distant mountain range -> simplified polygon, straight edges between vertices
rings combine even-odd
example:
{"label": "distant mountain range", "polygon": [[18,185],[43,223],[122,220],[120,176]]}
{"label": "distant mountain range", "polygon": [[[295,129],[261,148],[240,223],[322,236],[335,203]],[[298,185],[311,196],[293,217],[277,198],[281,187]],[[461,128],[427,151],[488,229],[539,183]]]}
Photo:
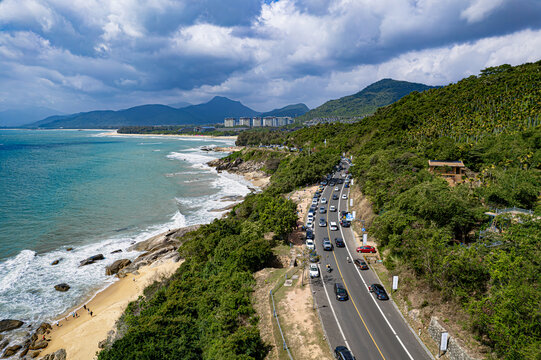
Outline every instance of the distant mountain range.
{"label": "distant mountain range", "polygon": [[416,91],[419,92],[438,87],[404,81],[399,81],[391,79],[383,79],[372,84],[355,94],[337,99],[328,101],[322,105],[316,108],[311,110],[299,118],[302,121],[310,120],[316,118],[343,117],[351,117],[371,115],[379,108],[393,103],[412,92]]}
{"label": "distant mountain range", "polygon": [[31,123],[25,126],[29,128],[114,128],[125,126],[179,125],[203,125],[223,122],[225,117],[281,116],[297,116],[305,113],[310,109],[304,104],[297,104],[263,113],[254,110],[244,105],[240,102],[231,100],[225,97],[216,96],[208,102],[196,105],[190,105],[178,108],[172,106],[182,105],[186,103],[178,103],[171,106],[155,104],[138,106],[123,110],[115,111],[110,110],[86,112],[68,115],[57,115],[48,117],[42,120]]}

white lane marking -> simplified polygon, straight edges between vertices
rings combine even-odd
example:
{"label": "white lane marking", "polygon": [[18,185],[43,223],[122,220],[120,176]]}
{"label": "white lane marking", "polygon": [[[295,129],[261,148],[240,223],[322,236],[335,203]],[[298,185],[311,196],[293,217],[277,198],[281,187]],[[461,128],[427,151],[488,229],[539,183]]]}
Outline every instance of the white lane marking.
{"label": "white lane marking", "polygon": [[345,337],[345,335],[340,324],[336,314],[329,295],[325,285],[324,277],[319,264],[317,264],[319,271],[320,269],[321,278],[323,285],[324,290],[330,306],[334,317],[345,344],[348,349],[350,349],[350,347]]}
{"label": "white lane marking", "polygon": [[[378,309],[387,324],[397,339],[408,356],[411,360],[415,360],[411,355],[402,341],[392,326],[383,312],[381,308],[373,296],[369,294],[372,300]],[[342,227],[340,225],[340,230],[342,237],[346,243],[346,249],[349,255],[352,260],[352,264],[362,281],[364,285],[366,290],[368,291],[368,287],[363,277],[353,261],[353,257],[346,242]],[[352,234],[352,238],[355,239],[355,236],[352,229],[350,228]],[[346,211],[348,211],[349,206],[346,200]],[[339,206],[340,210],[340,203],[342,199],[340,195]],[[343,193],[344,187],[342,187],[341,194]],[[348,189],[348,199],[349,197],[349,188]]]}

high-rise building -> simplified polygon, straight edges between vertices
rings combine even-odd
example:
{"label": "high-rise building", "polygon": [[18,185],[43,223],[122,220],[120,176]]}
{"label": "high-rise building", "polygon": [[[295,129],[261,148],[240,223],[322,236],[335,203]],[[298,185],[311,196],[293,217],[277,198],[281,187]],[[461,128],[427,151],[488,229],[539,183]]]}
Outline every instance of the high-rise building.
{"label": "high-rise building", "polygon": [[251,125],[251,118],[249,117],[240,117],[239,120],[239,125],[242,126],[250,127]]}
{"label": "high-rise building", "polygon": [[252,126],[255,127],[261,127],[262,125],[262,118],[260,117],[254,117],[252,120]]}
{"label": "high-rise building", "polygon": [[224,119],[224,126],[227,127],[234,127],[236,124],[236,120],[235,118],[231,118],[229,117]]}
{"label": "high-rise building", "polygon": [[276,126],[273,123],[273,121],[275,118],[271,116],[268,116],[263,118],[263,126],[265,127],[269,127]]}

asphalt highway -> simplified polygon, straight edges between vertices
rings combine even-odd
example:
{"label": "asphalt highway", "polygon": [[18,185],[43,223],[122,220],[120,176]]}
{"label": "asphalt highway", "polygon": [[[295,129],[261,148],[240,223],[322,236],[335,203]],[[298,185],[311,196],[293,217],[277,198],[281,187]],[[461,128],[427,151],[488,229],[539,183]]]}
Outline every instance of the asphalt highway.
{"label": "asphalt highway", "polygon": [[[314,218],[314,230],[316,251],[320,256],[320,278],[312,279],[312,289],[326,334],[333,349],[339,345],[344,345],[350,349],[358,360],[365,359],[393,360],[398,359],[433,359],[418,340],[391,301],[381,301],[368,291],[368,285],[379,282],[372,270],[359,270],[352,260],[363,257],[356,253],[357,243],[351,228],[343,228],[339,223],[339,211],[348,211],[349,197],[349,188],[345,188],[343,183],[333,186],[326,186],[320,198],[327,198],[327,204],[318,203],[317,212]],[[337,301],[334,291],[334,282],[344,283],[350,298],[346,301]],[[324,237],[328,237],[334,246],[333,251],[324,251],[322,245]],[[334,239],[338,237],[343,238],[346,244],[345,248],[336,247]],[[338,230],[330,231],[330,221],[338,223]],[[319,227],[319,218],[323,218],[328,222],[326,227]],[[320,214],[318,209],[324,205],[328,211],[324,214]],[[335,213],[327,209],[333,204],[337,209]],[[333,175],[334,179],[343,178],[340,172]],[[327,272],[325,268],[327,264],[331,264],[332,272]],[[333,193],[339,195],[339,200],[332,200]],[[343,194],[347,194],[347,200],[342,199]],[[334,191],[335,186],[339,186],[339,191]],[[390,289],[385,290],[390,296]]]}

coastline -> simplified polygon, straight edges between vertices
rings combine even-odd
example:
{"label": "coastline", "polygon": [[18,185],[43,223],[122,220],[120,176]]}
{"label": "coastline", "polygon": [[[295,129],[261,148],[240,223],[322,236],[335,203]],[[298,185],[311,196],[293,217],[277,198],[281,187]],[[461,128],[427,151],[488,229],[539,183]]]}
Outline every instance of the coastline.
{"label": "coastline", "polygon": [[[183,261],[170,253],[161,255],[148,265],[125,273],[121,270],[119,279],[94,295],[89,301],[81,304],[69,312],[58,317],[59,327],[53,321],[51,332],[45,336],[50,340],[47,347],[37,356],[41,357],[50,354],[64,348],[66,352],[66,359],[89,360],[95,359],[96,353],[100,351],[99,343],[106,342],[109,337],[116,332],[116,322],[123,314],[128,304],[143,295],[144,289],[154,281],[166,277],[170,277],[181,265]],[[166,232],[143,241],[134,245],[134,249],[140,251],[148,251],[140,256],[142,257],[149,253],[150,248],[159,249],[170,235],[186,228]],[[271,177],[263,175],[260,171],[250,171],[246,172],[231,172],[242,176],[254,186],[255,190],[263,188],[269,183]],[[244,197],[226,208],[215,210],[225,211],[242,201]],[[92,318],[82,305],[87,306],[93,313]],[[80,317],[74,318],[69,315],[74,310]]]}
{"label": "coastline", "polygon": [[143,294],[144,289],[155,281],[159,281],[162,277],[169,277],[180,267],[182,261],[175,262],[173,258],[140,268],[135,274],[131,273],[115,282],[99,292],[85,304],[93,313],[93,317],[81,306],[71,311],[76,311],[79,317],[74,318],[68,314],[63,316],[58,325],[52,324],[52,331],[45,337],[50,339],[49,344],[39,355],[41,357],[61,349],[66,349],[67,359],[92,360],[100,349],[98,344],[107,338],[110,331],[114,330],[116,322],[124,312],[127,305]]}
{"label": "coastline", "polygon": [[190,135],[168,134],[130,134],[118,133],[118,130],[112,130],[110,131],[106,131],[98,135],[103,136],[126,136],[131,137],[129,136],[138,137],[159,137],[182,138],[193,138],[197,139],[200,138],[219,139],[236,140],[238,136],[226,136],[204,135]]}

